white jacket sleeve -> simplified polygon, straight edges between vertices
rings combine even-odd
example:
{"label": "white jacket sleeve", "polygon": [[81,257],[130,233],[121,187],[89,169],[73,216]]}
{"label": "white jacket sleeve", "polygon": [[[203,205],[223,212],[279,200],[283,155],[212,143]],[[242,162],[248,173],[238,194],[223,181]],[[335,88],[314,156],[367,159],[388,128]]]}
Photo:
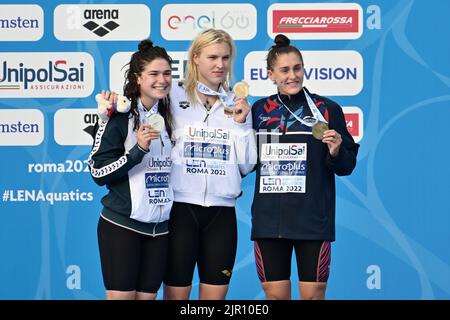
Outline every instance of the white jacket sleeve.
{"label": "white jacket sleeve", "polygon": [[252,114],[250,111],[246,119],[246,123],[235,123],[235,126],[233,138],[233,142],[236,154],[236,160],[239,167],[240,173],[244,176],[251,172],[256,164],[257,160],[257,153],[255,133],[253,129],[252,122]]}

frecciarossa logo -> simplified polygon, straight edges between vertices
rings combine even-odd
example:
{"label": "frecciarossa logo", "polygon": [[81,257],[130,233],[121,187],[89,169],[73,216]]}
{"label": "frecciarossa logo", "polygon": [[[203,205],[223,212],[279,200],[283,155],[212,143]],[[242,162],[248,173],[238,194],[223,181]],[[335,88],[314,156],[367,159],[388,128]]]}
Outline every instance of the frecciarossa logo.
{"label": "frecciarossa logo", "polygon": [[288,33],[295,32],[315,33],[322,32],[354,32],[358,31],[358,12],[355,10],[342,10],[334,12],[330,10],[319,11],[315,10],[279,10],[274,12],[274,32],[284,32]]}
{"label": "frecciarossa logo", "polygon": [[25,53],[3,53],[0,59],[0,97],[84,97],[88,96],[92,93],[94,85],[94,61],[91,55],[82,52],[78,53],[72,52],[51,53],[39,52],[27,52]]}
{"label": "frecciarossa logo", "polygon": [[355,3],[301,3],[283,4],[275,3],[269,7],[267,28],[268,33],[273,39],[277,33],[287,34],[292,39],[358,39],[362,34],[363,25],[362,22],[362,9],[360,5]]}

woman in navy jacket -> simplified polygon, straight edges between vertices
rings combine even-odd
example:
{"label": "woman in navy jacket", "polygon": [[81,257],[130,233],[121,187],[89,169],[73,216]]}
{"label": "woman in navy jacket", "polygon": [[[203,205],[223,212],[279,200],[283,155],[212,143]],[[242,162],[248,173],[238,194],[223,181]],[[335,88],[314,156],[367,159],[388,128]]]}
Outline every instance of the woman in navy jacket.
{"label": "woman in navy jacket", "polygon": [[290,279],[292,250],[296,253],[300,295],[302,299],[324,299],[331,258],[331,242],[335,240],[335,176],[350,175],[355,166],[359,145],[355,143],[347,129],[342,108],[332,100],[311,93],[303,87],[304,63],[300,51],[295,47],[290,45],[289,39],[283,35],[278,35],[267,57],[268,76],[277,86],[277,93],[257,101],[252,107],[253,126],[257,134],[258,156],[255,193],[252,208],[252,236],[258,275],[268,299],[291,299],[291,284]]}

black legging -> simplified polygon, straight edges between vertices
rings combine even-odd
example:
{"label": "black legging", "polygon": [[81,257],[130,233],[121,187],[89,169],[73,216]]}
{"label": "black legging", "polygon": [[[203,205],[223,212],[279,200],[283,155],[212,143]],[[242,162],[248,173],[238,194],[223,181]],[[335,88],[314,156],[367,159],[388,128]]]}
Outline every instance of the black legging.
{"label": "black legging", "polygon": [[153,237],[148,235],[141,234],[117,225],[100,217],[98,225],[98,240],[101,260],[101,264],[104,283],[106,290],[129,291],[135,291],[149,293],[157,293],[162,282],[167,263],[168,241],[168,234]]}
{"label": "black legging", "polygon": [[237,246],[237,229],[235,207],[205,207],[191,204],[174,202],[169,223],[169,255],[167,272],[164,281],[165,285],[182,287],[191,285],[196,262],[198,267],[200,282],[205,284],[224,285],[229,283],[235,259]]}

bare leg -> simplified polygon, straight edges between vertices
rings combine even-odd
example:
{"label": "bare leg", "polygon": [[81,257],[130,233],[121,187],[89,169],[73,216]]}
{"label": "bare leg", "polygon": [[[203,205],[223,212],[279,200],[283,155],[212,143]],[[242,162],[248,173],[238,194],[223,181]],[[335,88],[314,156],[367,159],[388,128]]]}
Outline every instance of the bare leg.
{"label": "bare leg", "polygon": [[267,281],[262,283],[262,286],[265,292],[267,300],[291,300],[291,285],[290,280],[282,280],[280,281]]}
{"label": "bare leg", "polygon": [[325,294],[327,283],[325,282],[299,282],[299,284],[300,296],[302,300],[325,300]]}
{"label": "bare leg", "polygon": [[208,284],[200,283],[199,292],[199,300],[224,300],[226,296],[228,289],[229,285],[212,285]]}
{"label": "bare leg", "polygon": [[136,300],[155,300],[157,295],[156,293],[152,293],[136,292]]}
{"label": "bare leg", "polygon": [[134,300],[136,295],[136,291],[120,291],[110,290],[106,290],[106,299],[109,300]]}
{"label": "bare leg", "polygon": [[192,287],[193,286],[181,287],[177,287],[164,285],[164,300],[189,300],[190,294]]}

